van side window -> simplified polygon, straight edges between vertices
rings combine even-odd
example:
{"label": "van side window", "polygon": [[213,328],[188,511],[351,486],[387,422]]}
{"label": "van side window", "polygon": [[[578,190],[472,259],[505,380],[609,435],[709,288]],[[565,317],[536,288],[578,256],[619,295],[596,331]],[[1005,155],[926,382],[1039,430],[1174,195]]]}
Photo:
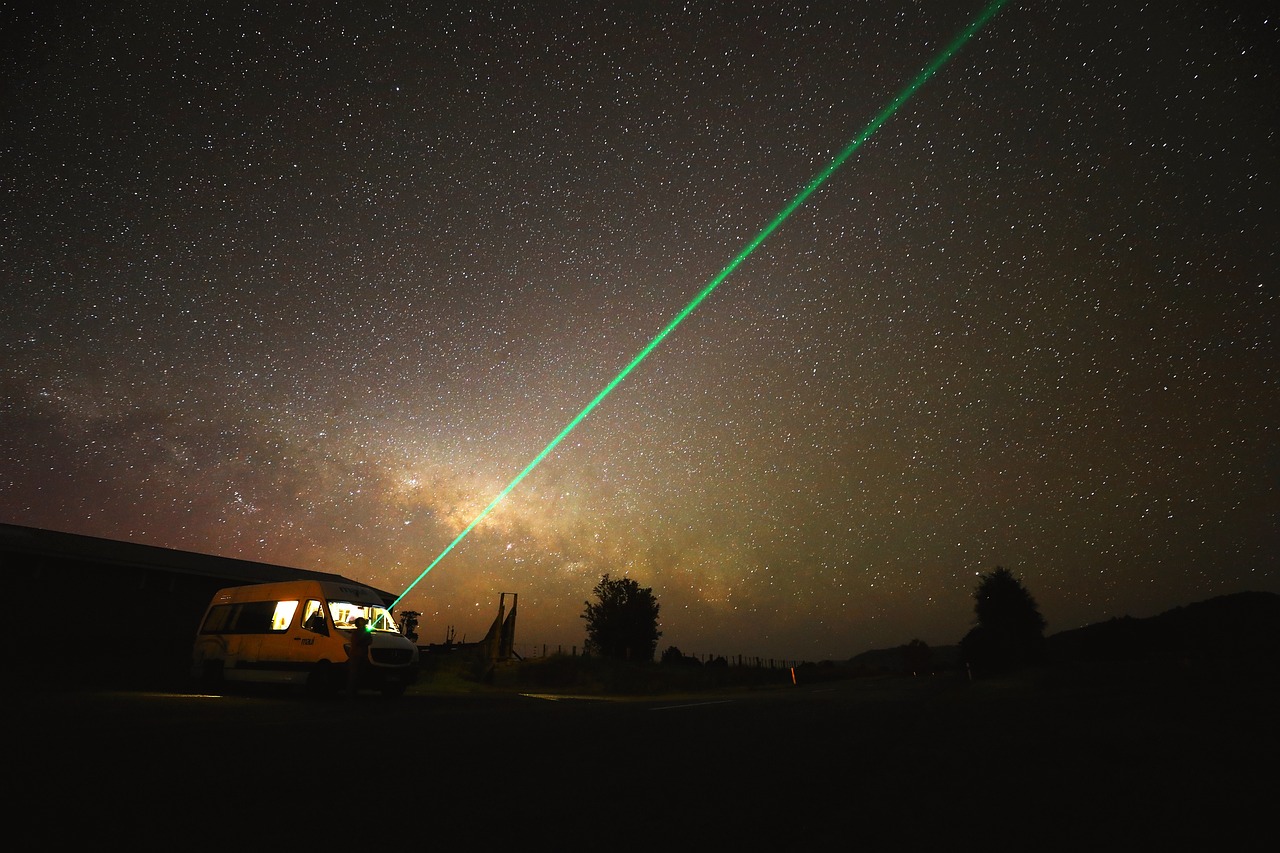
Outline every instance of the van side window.
{"label": "van side window", "polygon": [[271,625],[271,616],[274,611],[275,602],[249,602],[237,606],[237,612],[228,630],[231,633],[267,633]]}
{"label": "van side window", "polygon": [[325,636],[329,635],[322,603],[314,598],[305,602],[303,611],[304,617],[303,627],[307,631]]}
{"label": "van side window", "polygon": [[236,634],[277,633],[287,630],[298,607],[298,601],[278,601],[250,602],[239,604],[219,605],[211,608],[201,629],[201,634],[215,634],[219,633]]}
{"label": "van side window", "polygon": [[215,634],[228,632],[236,607],[232,605],[226,604],[211,607],[201,628],[201,634]]}

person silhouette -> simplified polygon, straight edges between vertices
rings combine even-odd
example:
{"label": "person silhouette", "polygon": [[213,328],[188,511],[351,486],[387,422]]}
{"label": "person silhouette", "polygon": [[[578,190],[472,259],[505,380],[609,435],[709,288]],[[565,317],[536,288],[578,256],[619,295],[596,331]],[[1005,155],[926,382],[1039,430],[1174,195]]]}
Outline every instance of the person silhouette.
{"label": "person silhouette", "polygon": [[347,697],[354,696],[364,679],[367,668],[370,664],[369,659],[369,653],[372,643],[372,634],[368,626],[368,620],[361,615],[354,620],[355,629],[352,634],[351,641],[347,646],[348,662]]}

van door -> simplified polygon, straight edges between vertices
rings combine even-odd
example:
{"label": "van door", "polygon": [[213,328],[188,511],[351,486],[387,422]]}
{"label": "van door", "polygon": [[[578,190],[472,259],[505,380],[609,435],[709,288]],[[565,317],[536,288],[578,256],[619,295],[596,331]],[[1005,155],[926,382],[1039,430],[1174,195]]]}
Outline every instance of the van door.
{"label": "van door", "polygon": [[289,658],[291,662],[300,668],[306,668],[322,658],[326,638],[330,636],[331,630],[323,602],[318,599],[308,599],[303,601],[295,617],[295,626],[289,633],[290,641]]}

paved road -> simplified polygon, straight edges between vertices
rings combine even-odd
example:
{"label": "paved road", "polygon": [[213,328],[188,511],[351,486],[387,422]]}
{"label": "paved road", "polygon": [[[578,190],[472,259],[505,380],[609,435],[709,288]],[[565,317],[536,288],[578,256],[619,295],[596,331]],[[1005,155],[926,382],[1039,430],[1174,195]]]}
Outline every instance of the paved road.
{"label": "paved road", "polygon": [[[41,693],[19,696],[13,756],[21,827],[35,840],[75,843],[105,831],[181,841],[193,849],[260,848],[267,832],[300,844],[312,828],[344,848],[349,837],[380,844],[489,848],[519,844],[624,849],[781,843],[795,848],[831,840],[890,850],[976,838],[1000,849],[1076,850],[1131,843],[1143,849],[1213,831],[1223,840],[1272,810],[1274,793],[1243,775],[1253,765],[1273,773],[1277,750],[1270,685],[1177,684],[1135,692],[1107,687],[1044,689],[927,679],[891,682],[850,681],[775,690],[627,700],[497,694],[375,696],[317,701],[271,694],[213,695],[150,692]],[[239,846],[237,836],[247,831],[256,842]]]}

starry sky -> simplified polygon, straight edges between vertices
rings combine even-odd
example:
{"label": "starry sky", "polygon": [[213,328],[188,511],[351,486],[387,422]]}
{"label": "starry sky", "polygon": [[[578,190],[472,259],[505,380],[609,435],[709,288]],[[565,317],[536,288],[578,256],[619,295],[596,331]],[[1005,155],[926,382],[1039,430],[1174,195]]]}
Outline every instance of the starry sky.
{"label": "starry sky", "polygon": [[[0,320],[0,522],[334,572],[400,593],[620,370],[985,7],[985,2],[560,2],[213,4],[40,3],[0,6],[0,272],[6,297]],[[1011,1],[590,414],[479,526],[407,593],[400,607],[421,611],[422,641],[480,639],[505,592],[519,595],[517,651],[582,647],[584,603],[604,572],[651,587],[661,607],[659,651],[801,660],[844,659],[871,648],[958,642],[970,625],[976,575],[1003,565],[1024,581],[1053,632],[1249,589],[1280,591],[1276,343],[1280,165],[1280,22],[1247,4],[1175,1],[1125,4]]]}

